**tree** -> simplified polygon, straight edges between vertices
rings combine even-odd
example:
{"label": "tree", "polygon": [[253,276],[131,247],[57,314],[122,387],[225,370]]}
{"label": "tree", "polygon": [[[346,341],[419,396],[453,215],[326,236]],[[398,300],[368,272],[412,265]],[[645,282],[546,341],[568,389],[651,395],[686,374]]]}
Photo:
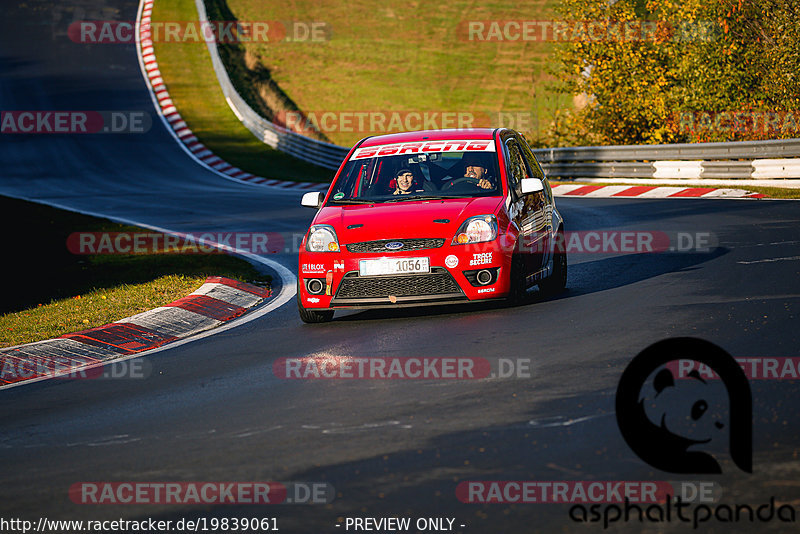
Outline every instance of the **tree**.
{"label": "tree", "polygon": [[[798,0],[616,0],[562,0],[560,12],[567,23],[575,28],[560,45],[556,53],[558,70],[565,90],[586,95],[586,105],[574,111],[555,127],[555,136],[566,135],[564,127],[585,133],[583,142],[595,144],[628,144],[800,137],[798,114],[800,110],[800,30],[798,26]],[[584,35],[576,29],[594,24],[595,30]]]}

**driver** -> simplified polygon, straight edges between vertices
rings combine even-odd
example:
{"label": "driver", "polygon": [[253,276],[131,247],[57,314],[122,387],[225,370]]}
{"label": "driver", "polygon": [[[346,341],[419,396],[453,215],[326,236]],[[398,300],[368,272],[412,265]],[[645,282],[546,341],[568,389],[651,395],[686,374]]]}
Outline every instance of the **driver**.
{"label": "driver", "polygon": [[486,189],[490,189],[494,187],[493,185],[486,175],[488,171],[486,168],[478,165],[469,165],[465,167],[465,177],[477,180],[477,186]]}
{"label": "driver", "polygon": [[492,189],[494,186],[488,175],[488,168],[484,166],[485,164],[474,154],[466,153],[462,159],[462,163],[464,166],[464,177],[473,180],[477,182],[477,186],[483,189]]}
{"label": "driver", "polygon": [[463,177],[451,180],[442,187],[445,189],[451,187],[459,182],[467,182],[482,189],[494,189],[495,186],[489,174],[488,168],[483,160],[476,154],[467,153],[462,157],[461,164],[464,169],[464,173]]}

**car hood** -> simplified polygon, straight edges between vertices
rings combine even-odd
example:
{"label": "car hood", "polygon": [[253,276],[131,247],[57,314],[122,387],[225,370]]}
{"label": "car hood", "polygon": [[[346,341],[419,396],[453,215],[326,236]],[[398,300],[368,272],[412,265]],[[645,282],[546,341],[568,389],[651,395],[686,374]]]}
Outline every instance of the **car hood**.
{"label": "car hood", "polygon": [[341,244],[384,239],[439,237],[451,237],[466,218],[476,215],[495,214],[502,204],[503,197],[480,197],[421,201],[403,201],[394,203],[335,206],[326,206],[319,211],[314,220],[314,224],[327,224],[333,226]]}

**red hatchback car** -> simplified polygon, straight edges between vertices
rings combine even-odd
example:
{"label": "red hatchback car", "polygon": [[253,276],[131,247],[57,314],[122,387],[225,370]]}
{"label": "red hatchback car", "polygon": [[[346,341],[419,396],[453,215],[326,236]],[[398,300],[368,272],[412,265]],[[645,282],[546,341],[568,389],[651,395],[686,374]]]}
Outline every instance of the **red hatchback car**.
{"label": "red hatchback car", "polygon": [[567,262],[563,244],[564,225],[543,170],[522,135],[510,129],[465,129],[423,131],[368,137],[356,144],[345,159],[326,194],[318,192],[304,194],[302,205],[319,209],[300,246],[297,302],[301,319],[306,322],[331,321],[335,309],[378,308],[469,302],[503,298],[518,303],[534,285],[551,294],[566,286]]}

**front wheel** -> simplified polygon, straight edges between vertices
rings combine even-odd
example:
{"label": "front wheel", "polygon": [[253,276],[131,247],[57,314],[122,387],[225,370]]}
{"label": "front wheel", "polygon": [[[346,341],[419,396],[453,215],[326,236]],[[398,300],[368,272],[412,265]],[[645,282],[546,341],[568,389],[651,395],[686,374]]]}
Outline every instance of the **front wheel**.
{"label": "front wheel", "polygon": [[510,283],[509,292],[505,302],[510,306],[515,306],[523,304],[527,299],[528,295],[526,285],[526,281],[525,268],[522,256],[516,252],[512,257],[509,277]]}
{"label": "front wheel", "polygon": [[566,288],[567,278],[567,258],[564,233],[563,226],[556,235],[556,241],[554,249],[553,264],[553,270],[550,276],[539,282],[539,287],[542,292],[547,295],[554,295],[560,293]]}
{"label": "front wheel", "polygon": [[299,314],[302,321],[306,323],[322,323],[331,321],[334,314],[334,310],[317,310],[304,308],[301,303],[301,296],[299,284],[299,279],[298,284],[296,298]]}

